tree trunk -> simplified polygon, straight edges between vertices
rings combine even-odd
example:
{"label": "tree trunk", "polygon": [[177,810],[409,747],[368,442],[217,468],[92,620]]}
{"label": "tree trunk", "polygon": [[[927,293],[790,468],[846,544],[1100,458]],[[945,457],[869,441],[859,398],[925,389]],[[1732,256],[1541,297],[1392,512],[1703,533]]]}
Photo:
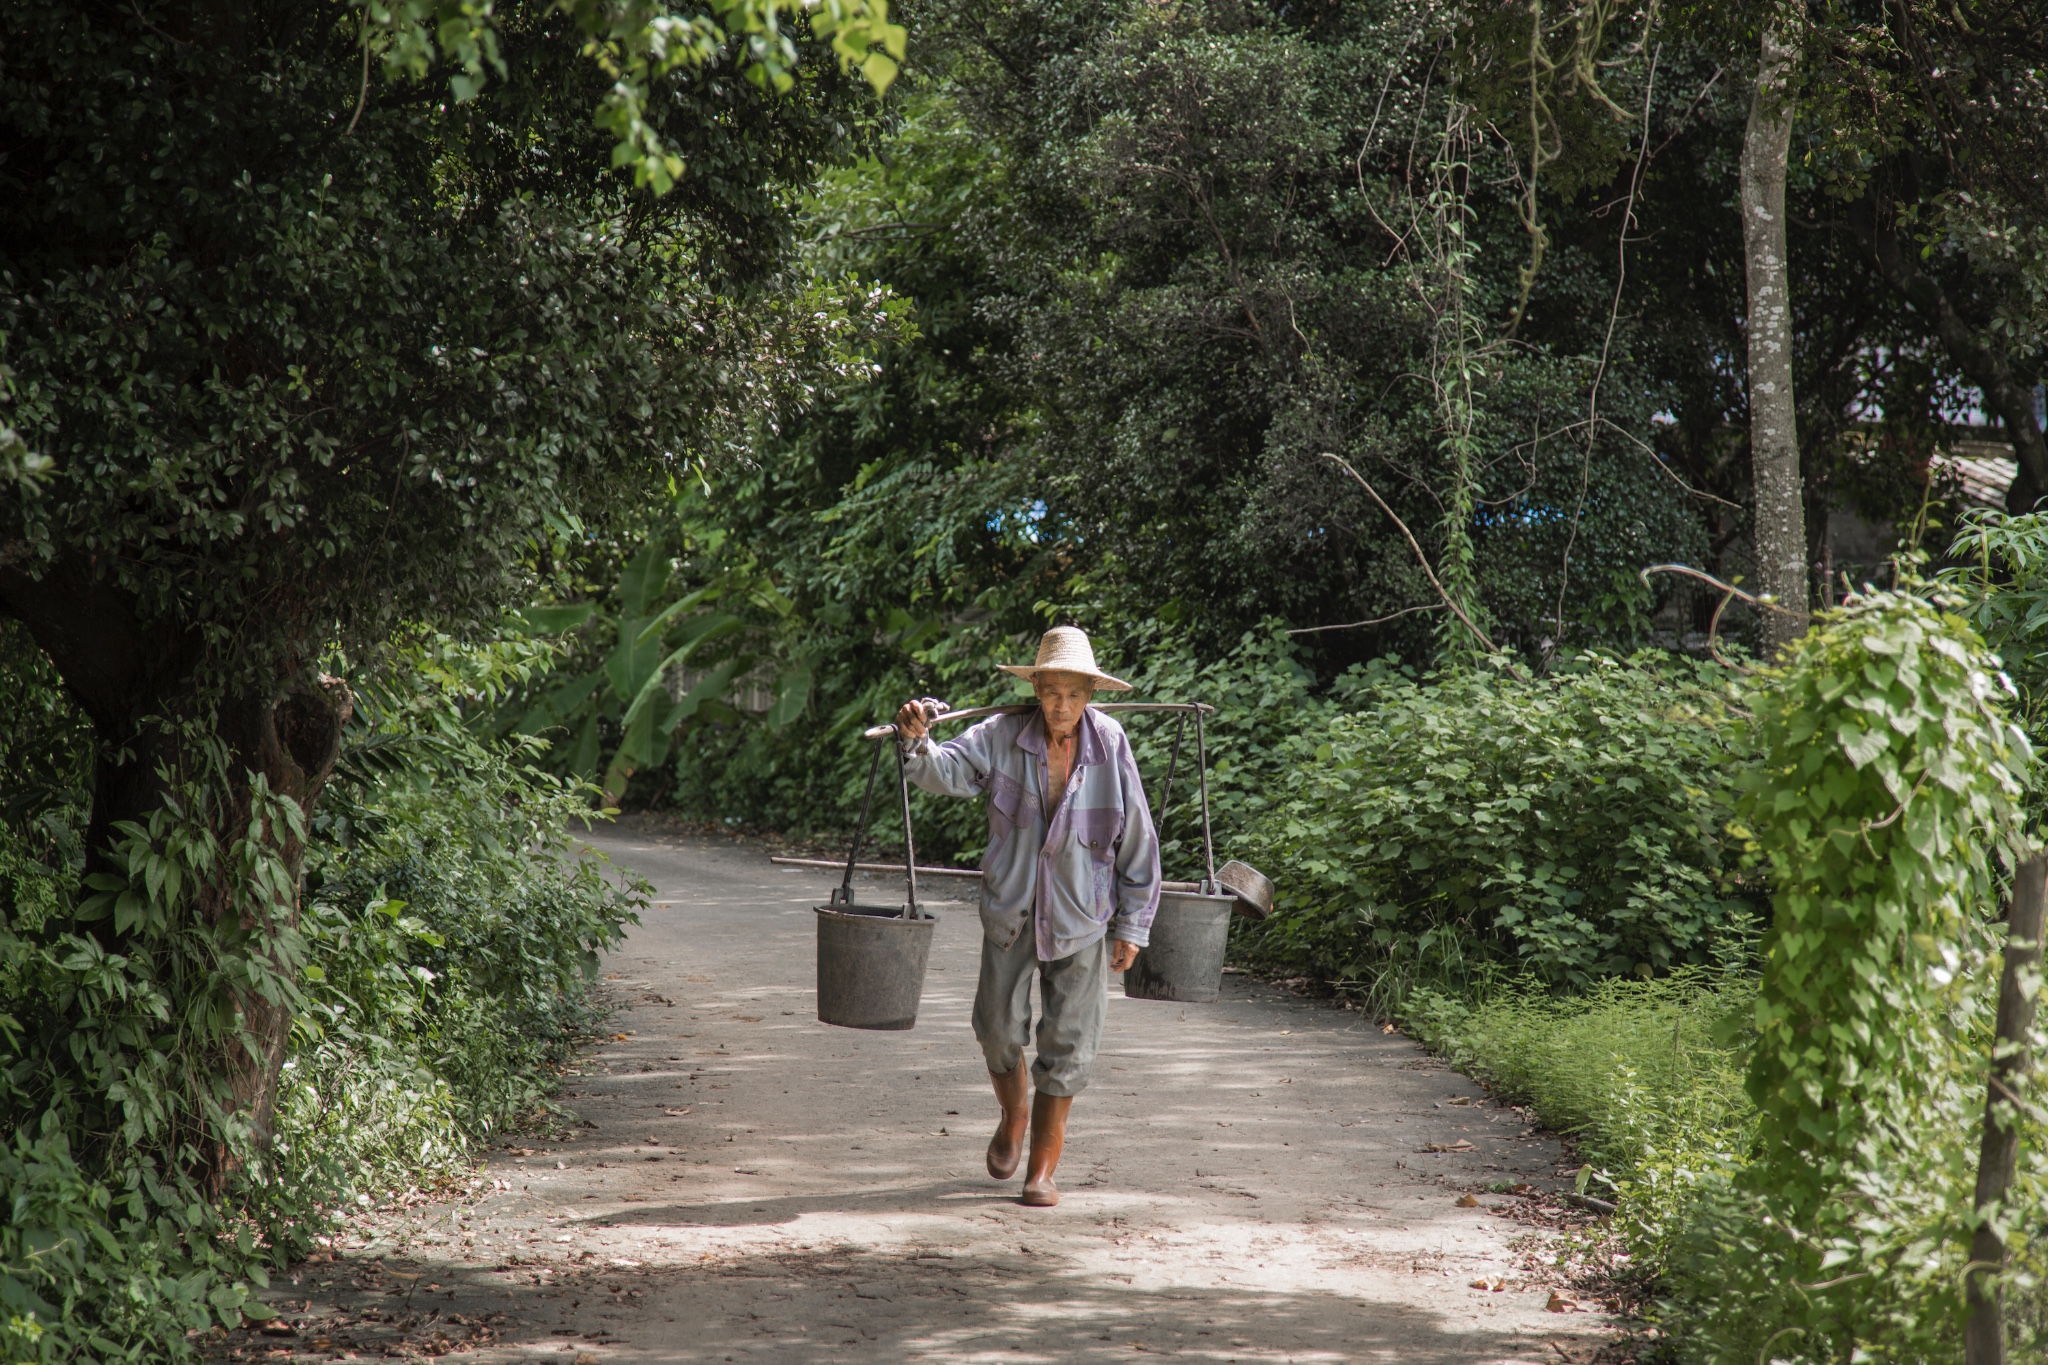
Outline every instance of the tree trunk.
{"label": "tree trunk", "polygon": [[2048,855],[2022,861],[2016,871],[2003,966],[1974,1205],[1981,1221],[1973,1236],[1970,1260],[1975,1270],[1966,1277],[1967,1317],[1964,1340],[1967,1365],[2001,1365],[2005,1358],[2002,1328],[2002,1291],[1991,1277],[2003,1267],[2006,1247],[1996,1221],[2010,1216],[2002,1206],[2014,1180],[2019,1132],[2014,1087],[2029,1065],[2028,1044],[2034,1021],[2045,914],[2048,910]]}
{"label": "tree trunk", "polygon": [[[97,751],[87,849],[89,867],[108,868],[119,821],[144,821],[162,805],[171,781],[210,775],[221,784],[213,829],[225,849],[248,831],[256,777],[309,819],[337,759],[352,700],[342,681],[303,669],[274,684],[209,702],[200,700],[197,675],[205,657],[195,630],[145,623],[126,596],[105,581],[89,561],[65,559],[34,579],[16,569],[0,568],[0,610],[21,620],[54,663],[68,690],[94,726]],[[250,991],[237,999],[250,1047],[228,1046],[210,1065],[215,1078],[226,1080],[240,1116],[266,1141],[291,1021],[285,1009]],[[292,903],[278,907],[280,924],[296,925],[305,847],[286,830],[267,825],[264,834],[286,872]],[[188,909],[215,922],[237,903],[236,888],[226,883],[195,888]],[[224,772],[193,745],[189,725],[196,720],[225,756]],[[216,1144],[207,1157],[217,1176],[225,1170],[226,1152]],[[105,920],[94,926],[112,949],[120,938]]]}
{"label": "tree trunk", "polygon": [[1785,187],[1793,111],[1789,87],[1801,54],[1797,20],[1777,19],[1767,26],[1761,42],[1761,60],[1741,153],[1740,180],[1748,300],[1746,338],[1755,519],[1755,543],[1760,589],[1792,614],[1765,611],[1762,632],[1767,657],[1806,631],[1809,579],[1792,363],[1792,321],[1785,216]]}
{"label": "tree trunk", "polygon": [[[308,822],[339,757],[343,730],[352,711],[352,697],[342,680],[321,674],[291,679],[280,689],[239,697],[222,708],[218,729],[229,750],[232,779],[230,823],[236,835],[249,826],[252,777],[260,774],[271,792],[294,802]],[[239,1111],[263,1145],[267,1145],[292,1019],[284,1006],[251,991],[238,1000],[252,1049],[230,1047],[221,1060]],[[305,856],[305,843],[285,830],[271,829],[272,850],[284,865],[292,899],[278,919],[284,926],[297,927]],[[201,909],[216,920],[231,902],[218,899]]]}
{"label": "tree trunk", "polygon": [[2029,512],[2048,491],[2048,442],[2037,420],[2032,388],[2016,375],[2009,358],[1962,315],[1940,282],[1922,267],[1918,251],[1902,239],[1891,205],[1878,202],[1874,192],[1850,206],[1849,224],[1882,278],[1931,324],[1951,360],[1982,391],[1987,407],[1998,415],[2015,452],[2016,475],[2007,492],[2007,509],[2014,514]]}

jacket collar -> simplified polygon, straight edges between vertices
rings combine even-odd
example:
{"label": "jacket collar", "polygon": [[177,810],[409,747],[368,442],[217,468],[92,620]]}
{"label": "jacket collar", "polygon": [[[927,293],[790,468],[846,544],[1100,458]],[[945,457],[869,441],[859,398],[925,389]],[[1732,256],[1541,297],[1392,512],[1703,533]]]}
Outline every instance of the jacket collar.
{"label": "jacket collar", "polygon": [[[1091,706],[1085,709],[1077,729],[1078,742],[1076,746],[1075,767],[1098,765],[1106,760],[1106,745],[1099,731],[1096,714]],[[1043,762],[1046,753],[1047,737],[1043,714],[1034,711],[1020,730],[1015,741],[1018,747],[1035,755]]]}

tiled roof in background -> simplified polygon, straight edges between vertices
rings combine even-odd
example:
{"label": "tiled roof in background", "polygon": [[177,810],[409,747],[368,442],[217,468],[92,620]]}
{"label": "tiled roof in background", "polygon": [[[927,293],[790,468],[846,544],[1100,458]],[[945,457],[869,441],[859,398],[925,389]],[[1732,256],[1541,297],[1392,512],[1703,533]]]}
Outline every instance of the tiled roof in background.
{"label": "tiled roof in background", "polygon": [[2010,444],[1998,441],[1965,439],[1952,442],[1948,450],[1937,454],[1932,461],[1936,469],[1959,479],[1965,496],[1973,503],[2000,508],[2004,508],[2006,490],[2016,473],[2016,464]]}

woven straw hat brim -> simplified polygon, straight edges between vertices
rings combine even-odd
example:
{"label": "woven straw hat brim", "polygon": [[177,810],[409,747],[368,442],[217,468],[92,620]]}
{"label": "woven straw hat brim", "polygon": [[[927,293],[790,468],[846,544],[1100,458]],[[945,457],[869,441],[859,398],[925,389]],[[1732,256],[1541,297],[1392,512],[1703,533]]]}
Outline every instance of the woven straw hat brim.
{"label": "woven straw hat brim", "polygon": [[1093,678],[1099,686],[1116,691],[1132,691],[1132,685],[1122,680],[1089,668],[1058,664],[1025,666],[997,665],[1000,669],[1027,681],[1035,681],[1037,674],[1052,672],[1076,673]]}

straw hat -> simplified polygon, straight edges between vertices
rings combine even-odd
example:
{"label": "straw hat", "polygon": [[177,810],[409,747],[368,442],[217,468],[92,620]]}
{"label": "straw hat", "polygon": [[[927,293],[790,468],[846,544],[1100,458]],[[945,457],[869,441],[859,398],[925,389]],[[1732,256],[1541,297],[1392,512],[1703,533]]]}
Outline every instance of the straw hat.
{"label": "straw hat", "polygon": [[1047,630],[1040,640],[1035,665],[999,665],[1003,670],[1027,681],[1034,681],[1041,672],[1067,672],[1090,676],[1100,687],[1117,691],[1129,691],[1132,685],[1102,672],[1097,666],[1092,646],[1085,632],[1076,627],[1064,626]]}

